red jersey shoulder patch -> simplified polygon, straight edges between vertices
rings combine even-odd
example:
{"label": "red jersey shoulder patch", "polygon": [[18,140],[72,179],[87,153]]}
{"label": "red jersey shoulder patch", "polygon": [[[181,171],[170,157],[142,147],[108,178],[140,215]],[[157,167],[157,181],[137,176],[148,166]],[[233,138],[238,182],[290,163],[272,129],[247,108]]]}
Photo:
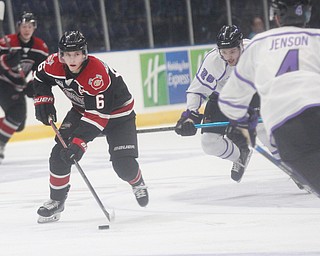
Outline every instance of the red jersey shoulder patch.
{"label": "red jersey shoulder patch", "polygon": [[111,79],[108,73],[107,68],[101,61],[93,56],[88,56],[89,60],[88,64],[78,77],[76,79],[83,87],[84,92],[85,92],[90,95],[96,95],[103,92],[107,90],[111,83]]}
{"label": "red jersey shoulder patch", "polygon": [[102,75],[96,74],[96,77],[94,78],[89,78],[88,83],[94,90],[99,90],[104,87],[104,83]]}

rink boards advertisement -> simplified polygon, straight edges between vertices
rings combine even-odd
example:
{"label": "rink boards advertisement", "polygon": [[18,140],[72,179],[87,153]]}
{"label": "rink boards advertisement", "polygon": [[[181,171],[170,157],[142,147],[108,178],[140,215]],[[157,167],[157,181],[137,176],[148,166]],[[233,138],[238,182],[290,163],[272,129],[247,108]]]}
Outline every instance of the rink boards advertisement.
{"label": "rink boards advertisement", "polygon": [[197,71],[205,54],[211,49],[207,49],[188,50],[178,51],[158,52],[146,53],[140,54],[140,60],[144,107],[150,107],[186,103],[186,91]]}

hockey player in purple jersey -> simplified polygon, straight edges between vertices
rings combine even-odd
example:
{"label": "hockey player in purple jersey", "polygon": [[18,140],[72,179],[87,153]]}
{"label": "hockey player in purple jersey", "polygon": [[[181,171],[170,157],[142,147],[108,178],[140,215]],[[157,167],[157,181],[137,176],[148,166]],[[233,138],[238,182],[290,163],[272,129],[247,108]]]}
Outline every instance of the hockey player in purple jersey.
{"label": "hockey player in purple jersey", "polygon": [[288,165],[293,171],[292,176],[312,192],[320,197],[320,81],[320,59],[314,56],[319,56],[320,42],[320,30],[307,28],[305,26],[311,15],[311,2],[307,0],[272,0],[271,5],[271,15],[280,28],[275,28],[257,35],[246,48],[234,72],[220,93],[219,105],[223,113],[236,123],[239,128],[246,128],[251,138],[254,137],[255,120],[248,117],[247,112],[252,96],[257,93],[261,96],[261,115],[271,142],[276,144],[282,161]]}
{"label": "hockey player in purple jersey", "polygon": [[[218,48],[212,49],[205,57],[196,75],[187,91],[187,110],[182,113],[181,117],[177,122],[175,131],[182,136],[191,136],[196,134],[196,129],[193,124],[201,123],[202,118],[204,123],[228,121],[228,118],[220,111],[217,101],[220,92],[225,84],[238,61],[246,44],[250,41],[243,38],[243,35],[236,25],[230,26],[223,26],[220,30],[217,36],[217,44]],[[233,162],[231,173],[231,178],[236,181],[240,182],[250,158],[252,151],[248,146],[246,140],[242,134],[231,127],[228,127],[228,133],[225,137],[226,127],[212,127],[202,129],[201,141],[203,150],[206,154],[216,156]],[[259,107],[259,96],[252,101],[252,110]],[[203,102],[208,99],[204,112],[204,116],[198,112]]]}

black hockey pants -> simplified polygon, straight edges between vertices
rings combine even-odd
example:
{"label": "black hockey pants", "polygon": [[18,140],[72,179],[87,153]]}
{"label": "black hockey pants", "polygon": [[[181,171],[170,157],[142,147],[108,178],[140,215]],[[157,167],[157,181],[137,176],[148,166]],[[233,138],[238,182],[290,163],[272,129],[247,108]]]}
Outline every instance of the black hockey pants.
{"label": "black hockey pants", "polygon": [[[287,121],[273,132],[273,135],[282,161],[292,168],[296,172],[306,181],[308,186],[320,197],[320,119],[320,107],[314,107],[306,110],[299,115]],[[305,182],[301,181],[302,185]]]}

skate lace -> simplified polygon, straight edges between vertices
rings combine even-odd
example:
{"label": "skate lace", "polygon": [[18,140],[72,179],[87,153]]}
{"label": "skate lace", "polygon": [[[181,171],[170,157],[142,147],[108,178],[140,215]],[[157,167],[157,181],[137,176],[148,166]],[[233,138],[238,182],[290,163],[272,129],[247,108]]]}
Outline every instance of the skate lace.
{"label": "skate lace", "polygon": [[147,195],[146,192],[147,187],[144,185],[139,185],[134,187],[133,188],[133,193],[135,194],[136,198],[141,198],[146,196]]}
{"label": "skate lace", "polygon": [[240,159],[238,160],[237,161],[233,163],[232,171],[237,172],[239,172],[240,169],[244,167],[244,165],[242,164]]}
{"label": "skate lace", "polygon": [[50,201],[45,202],[43,206],[45,208],[49,210],[56,208],[58,208],[60,203],[59,201],[52,200],[48,200]]}

